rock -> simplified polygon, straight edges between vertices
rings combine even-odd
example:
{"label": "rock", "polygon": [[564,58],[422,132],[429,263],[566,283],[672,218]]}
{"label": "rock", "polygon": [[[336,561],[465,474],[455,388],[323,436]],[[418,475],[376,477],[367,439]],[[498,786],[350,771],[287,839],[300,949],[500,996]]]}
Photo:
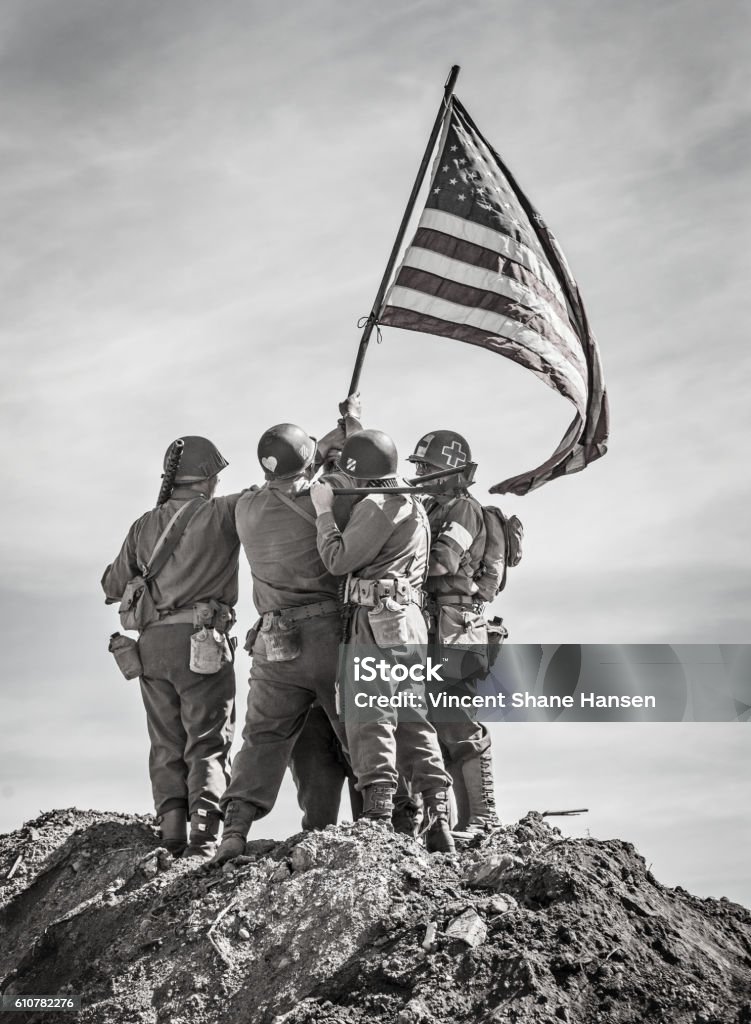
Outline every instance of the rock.
{"label": "rock", "polygon": [[159,872],[158,862],[156,857],[151,856],[140,862],[139,867],[142,874],[148,879],[152,879],[156,877]]}
{"label": "rock", "polygon": [[427,926],[425,936],[422,945],[423,949],[430,952],[436,950],[437,922],[431,921]]}
{"label": "rock", "polygon": [[295,871],[306,871],[316,866],[317,862],[317,852],[315,846],[311,843],[303,841],[293,849],[290,859],[291,868]]}
{"label": "rock", "polygon": [[157,854],[157,862],[159,870],[169,870],[174,863],[174,859],[167,849],[160,849]]}
{"label": "rock", "polygon": [[493,897],[488,903],[488,912],[497,915],[508,913],[518,908],[518,904],[514,897],[509,895]]}
{"label": "rock", "polygon": [[469,909],[451,922],[446,930],[446,936],[462,942],[471,947],[477,947],[485,942],[487,935],[487,926],[480,916],[473,909]]}
{"label": "rock", "polygon": [[248,929],[244,927],[240,927],[237,933],[239,939],[246,941],[250,939],[250,933]]}
{"label": "rock", "polygon": [[503,854],[487,854],[472,862],[464,869],[464,879],[467,885],[476,888],[495,888],[499,886],[505,875],[524,865],[522,859],[511,854],[505,853]]}
{"label": "rock", "polygon": [[400,1012],[397,1018],[398,1024],[419,1024],[429,1019],[430,1015],[427,1005],[421,998],[416,997],[411,999]]}

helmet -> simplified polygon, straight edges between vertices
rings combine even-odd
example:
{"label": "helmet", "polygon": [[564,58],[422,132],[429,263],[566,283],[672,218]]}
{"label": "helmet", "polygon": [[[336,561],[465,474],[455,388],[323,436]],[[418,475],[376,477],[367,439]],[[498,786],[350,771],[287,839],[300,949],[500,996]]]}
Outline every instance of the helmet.
{"label": "helmet", "polygon": [[459,469],[467,465],[471,460],[471,451],[467,441],[462,435],[450,430],[437,430],[423,436],[417,444],[414,453],[408,457],[408,461],[421,465],[433,467],[437,470],[444,469]]}
{"label": "helmet", "polygon": [[282,423],[269,428],[262,436],[259,442],[257,452],[260,464],[269,478],[282,478],[296,476],[312,464],[316,451],[316,441],[312,438],[300,427],[289,423]]}
{"label": "helmet", "polygon": [[343,447],[339,462],[342,469],[360,479],[370,480],[387,478],[395,474],[398,463],[398,456],[395,444],[389,435],[379,430],[361,430],[347,439]]}
{"label": "helmet", "polygon": [[[184,483],[197,482],[211,477],[217,474],[227,467],[228,463],[221,454],[213,443],[203,436],[182,435],[182,441],[184,442],[174,483]],[[163,462],[163,471],[167,469],[168,458],[174,445],[170,445],[165,454]]]}

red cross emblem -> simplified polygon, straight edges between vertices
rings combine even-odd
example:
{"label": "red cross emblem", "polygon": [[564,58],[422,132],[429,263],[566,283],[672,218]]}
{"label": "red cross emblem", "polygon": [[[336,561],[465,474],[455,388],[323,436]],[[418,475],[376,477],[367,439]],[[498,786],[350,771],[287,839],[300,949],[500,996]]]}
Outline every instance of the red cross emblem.
{"label": "red cross emblem", "polygon": [[442,448],[442,454],[445,458],[449,468],[457,468],[466,464],[467,460],[466,454],[458,441],[454,441],[450,446],[447,445]]}

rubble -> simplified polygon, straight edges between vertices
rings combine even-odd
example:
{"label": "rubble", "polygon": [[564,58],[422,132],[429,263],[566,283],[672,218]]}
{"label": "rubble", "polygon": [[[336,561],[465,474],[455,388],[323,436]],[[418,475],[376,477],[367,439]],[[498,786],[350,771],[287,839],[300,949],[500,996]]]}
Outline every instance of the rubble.
{"label": "rubble", "polygon": [[[454,856],[428,855],[418,842],[366,821],[293,837],[283,842],[254,838],[229,872],[170,857],[160,846],[151,818],[69,810],[45,814],[17,831],[0,837],[0,976],[5,993],[81,993],[80,1024],[369,1024],[513,1023],[518,1024],[638,1024],[751,1024],[751,912],[724,900],[703,900],[659,884],[630,843],[567,838],[533,813]],[[3,1023],[33,1018],[8,1012]],[[26,872],[10,870],[21,856]]]}

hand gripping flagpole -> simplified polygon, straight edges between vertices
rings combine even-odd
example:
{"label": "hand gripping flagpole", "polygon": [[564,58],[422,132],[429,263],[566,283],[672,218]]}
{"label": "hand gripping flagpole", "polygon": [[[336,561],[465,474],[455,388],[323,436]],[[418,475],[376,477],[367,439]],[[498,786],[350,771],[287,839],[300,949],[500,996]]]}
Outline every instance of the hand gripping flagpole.
{"label": "hand gripping flagpole", "polygon": [[366,321],[360,342],[352,378],[348,394],[354,394],[357,390],[366,352],[371,335],[381,313],[384,298],[414,207],[419,192],[434,148],[442,126],[460,69],[460,65],[453,65],[444,88],[444,95],[424,154],[382,279],[371,311]]}

